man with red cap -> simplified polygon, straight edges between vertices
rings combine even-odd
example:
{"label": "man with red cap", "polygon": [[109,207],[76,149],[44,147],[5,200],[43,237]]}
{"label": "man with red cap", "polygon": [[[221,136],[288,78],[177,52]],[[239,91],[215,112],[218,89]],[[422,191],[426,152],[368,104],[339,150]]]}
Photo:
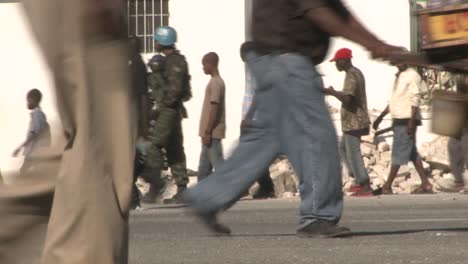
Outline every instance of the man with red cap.
{"label": "man with red cap", "polygon": [[339,147],[341,156],[347,167],[351,176],[355,179],[355,184],[347,190],[353,193],[353,196],[372,196],[372,191],[369,176],[363,161],[360,148],[361,137],[369,134],[370,121],[368,114],[365,80],[364,76],[361,71],[352,64],[352,51],[346,48],[342,48],[336,52],[334,57],[329,62],[336,62],[336,67],[339,72],[344,71],[346,75],[342,91],[336,91],[333,87],[325,88],[324,91],[327,95],[335,96],[342,104],[341,110],[342,138],[341,143]]}

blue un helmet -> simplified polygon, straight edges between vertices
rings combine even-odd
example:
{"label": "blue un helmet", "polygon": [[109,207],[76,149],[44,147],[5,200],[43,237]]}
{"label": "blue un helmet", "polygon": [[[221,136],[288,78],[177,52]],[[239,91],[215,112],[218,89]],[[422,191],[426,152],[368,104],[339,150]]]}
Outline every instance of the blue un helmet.
{"label": "blue un helmet", "polygon": [[171,27],[167,26],[162,26],[157,29],[154,35],[154,39],[162,46],[172,46],[176,43],[177,39],[177,33],[175,29]]}

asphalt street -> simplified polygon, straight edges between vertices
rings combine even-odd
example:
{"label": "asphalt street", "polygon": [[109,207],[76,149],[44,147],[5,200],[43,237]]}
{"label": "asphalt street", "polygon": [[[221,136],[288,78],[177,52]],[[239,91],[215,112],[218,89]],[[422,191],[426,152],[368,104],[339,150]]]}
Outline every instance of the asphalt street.
{"label": "asphalt street", "polygon": [[216,237],[209,233],[186,209],[160,206],[148,206],[142,211],[131,212],[130,264],[215,263],[315,263],[377,263],[381,264],[408,263],[468,264],[468,195],[458,194],[435,194],[433,195],[398,195],[367,198],[346,198],[344,215],[340,224],[351,228],[354,234],[352,237],[335,239],[309,239],[296,237],[295,232],[296,213],[299,205],[299,199],[277,199],[258,201],[247,200],[241,202],[221,216],[221,220],[233,229],[233,234],[229,237]]}

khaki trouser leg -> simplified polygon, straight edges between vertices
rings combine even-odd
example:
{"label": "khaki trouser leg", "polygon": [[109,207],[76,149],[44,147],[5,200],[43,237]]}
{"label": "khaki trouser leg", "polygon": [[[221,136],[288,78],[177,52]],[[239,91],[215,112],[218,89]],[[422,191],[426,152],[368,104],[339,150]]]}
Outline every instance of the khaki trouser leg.
{"label": "khaki trouser leg", "polygon": [[93,21],[86,20],[81,15],[85,1],[63,0],[24,0],[25,10],[45,58],[54,76],[56,87],[55,92],[58,109],[65,132],[74,139],[69,141],[60,162],[56,161],[58,168],[41,170],[36,176],[48,175],[52,177],[47,179],[39,177],[35,184],[10,187],[7,191],[0,190],[0,224],[11,227],[7,230],[0,228],[0,263],[21,263],[15,258],[25,250],[24,244],[15,242],[23,239],[28,231],[43,224],[49,214],[52,193],[55,185],[55,191],[41,264],[81,264],[85,263],[126,264],[128,260],[128,211],[131,193],[135,135],[130,122],[133,105],[131,101],[127,73],[128,47],[124,41],[106,39],[84,27],[94,25]]}

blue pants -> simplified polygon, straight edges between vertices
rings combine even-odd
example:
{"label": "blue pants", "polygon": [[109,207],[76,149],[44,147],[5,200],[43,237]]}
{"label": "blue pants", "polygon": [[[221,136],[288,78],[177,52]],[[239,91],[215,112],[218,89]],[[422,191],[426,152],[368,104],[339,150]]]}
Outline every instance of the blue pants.
{"label": "blue pants", "polygon": [[198,171],[198,182],[204,179],[214,171],[219,169],[219,166],[224,162],[222,144],[220,139],[212,139],[211,145],[209,146],[202,144],[202,150],[200,156]]}
{"label": "blue pants", "polygon": [[339,221],[342,213],[343,203],[342,183],[336,133],[324,100],[324,95],[321,90],[323,86],[322,79],[308,59],[300,55],[291,53],[259,56],[251,52],[247,55],[247,62],[257,82],[257,89],[254,96],[252,108],[247,117],[248,124],[244,134],[240,138],[239,144],[233,153],[214,174],[186,192],[186,196],[196,210],[205,213],[216,213],[227,209],[235,203],[255,181],[259,179],[279,153],[286,154],[300,179],[300,192],[301,200],[298,229],[318,219]]}
{"label": "blue pants", "polygon": [[369,176],[364,164],[362,157],[360,145],[361,141],[359,137],[343,133],[342,139],[340,144],[340,148],[341,156],[344,161],[346,166],[353,177],[355,177],[355,181],[358,185],[362,185],[369,184],[370,182]]}
{"label": "blue pants", "polygon": [[408,134],[408,125],[399,125],[393,124],[393,133],[392,156],[392,165],[406,165],[410,161],[415,162],[421,159],[416,146],[416,142],[415,138],[411,138]]}

